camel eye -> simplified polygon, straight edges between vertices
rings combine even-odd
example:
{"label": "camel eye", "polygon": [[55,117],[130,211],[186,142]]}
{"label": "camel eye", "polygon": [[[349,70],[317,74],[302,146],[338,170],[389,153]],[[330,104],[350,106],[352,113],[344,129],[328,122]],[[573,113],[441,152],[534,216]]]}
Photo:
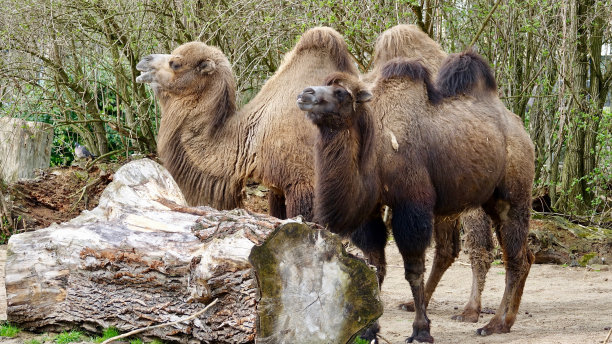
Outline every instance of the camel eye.
{"label": "camel eye", "polygon": [[173,68],[171,69],[176,70],[180,68],[181,66],[181,64],[174,61],[170,61],[169,64],[170,68]]}

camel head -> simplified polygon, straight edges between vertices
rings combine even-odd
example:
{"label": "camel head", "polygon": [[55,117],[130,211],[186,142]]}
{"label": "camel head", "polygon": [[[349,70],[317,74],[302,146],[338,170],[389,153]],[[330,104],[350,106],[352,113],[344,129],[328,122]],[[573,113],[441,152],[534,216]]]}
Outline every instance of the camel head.
{"label": "camel head", "polygon": [[170,95],[181,96],[200,92],[210,84],[217,74],[231,74],[231,67],[226,57],[219,49],[200,42],[192,42],[181,45],[170,54],[154,54],[146,56],[135,66],[142,74],[135,79],[141,83],[149,83],[157,95]]}
{"label": "camel head", "polygon": [[356,77],[345,73],[334,73],[327,78],[326,86],[313,86],[305,88],[298,96],[297,103],[299,108],[303,111],[307,112],[306,116],[317,126],[324,126],[333,129],[342,129],[350,126],[356,113],[356,109],[372,99],[372,95]]}

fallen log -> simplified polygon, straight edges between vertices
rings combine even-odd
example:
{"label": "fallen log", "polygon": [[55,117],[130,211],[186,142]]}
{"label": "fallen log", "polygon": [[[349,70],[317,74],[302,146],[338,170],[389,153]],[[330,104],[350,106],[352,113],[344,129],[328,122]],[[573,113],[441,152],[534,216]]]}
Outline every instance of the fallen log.
{"label": "fallen log", "polygon": [[145,331],[143,336],[178,342],[248,343],[255,341],[269,343],[294,342],[325,343],[343,343],[382,314],[375,274],[362,261],[346,255],[338,238],[314,225],[292,220],[282,221],[270,216],[251,213],[244,210],[220,211],[207,207],[188,207],[180,191],[167,171],[151,160],[143,159],[125,165],[116,173],[100,199],[99,206],[66,223],[53,225],[45,229],[13,236],[9,241],[6,268],[7,315],[9,321],[29,330],[65,329],[79,326],[94,332],[112,326],[124,332],[183,319],[203,309],[216,298],[218,303],[195,319]]}

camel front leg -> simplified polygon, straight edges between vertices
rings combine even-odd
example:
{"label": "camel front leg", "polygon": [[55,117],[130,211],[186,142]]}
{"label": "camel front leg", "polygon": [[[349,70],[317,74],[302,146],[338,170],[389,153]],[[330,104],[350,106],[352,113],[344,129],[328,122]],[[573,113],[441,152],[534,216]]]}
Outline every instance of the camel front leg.
{"label": "camel front leg", "polygon": [[413,334],[406,340],[410,343],[414,341],[423,342],[433,342],[433,338],[430,334],[430,321],[426,314],[426,306],[424,282],[425,262],[425,251],[429,245],[431,239],[433,228],[433,210],[422,205],[424,204],[408,203],[394,208],[394,215],[392,220],[393,234],[397,245],[404,261],[405,278],[409,282],[413,296],[415,308],[415,318],[413,324]]}
{"label": "camel front leg", "polygon": [[313,203],[314,193],[313,186],[304,182],[300,182],[285,188],[286,208],[286,217],[291,218],[301,215],[305,221],[313,221]]}
{"label": "camel front leg", "polygon": [[[434,239],[436,244],[435,248],[434,259],[431,272],[425,285],[425,305],[428,307],[429,302],[443,275],[456,259],[459,255],[460,251],[460,225],[458,220],[454,218],[444,217],[436,217],[434,228]],[[399,308],[411,312],[415,312],[414,301],[410,301],[405,303],[400,304]]]}

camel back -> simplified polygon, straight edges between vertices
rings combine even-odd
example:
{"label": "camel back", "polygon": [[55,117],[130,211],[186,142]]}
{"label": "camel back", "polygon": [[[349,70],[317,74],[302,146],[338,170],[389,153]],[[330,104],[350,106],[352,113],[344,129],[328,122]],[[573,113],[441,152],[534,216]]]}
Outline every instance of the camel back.
{"label": "camel back", "polygon": [[457,54],[451,54],[443,63],[440,69],[437,80],[437,88],[445,98],[455,96],[461,94],[472,94],[479,91],[489,91],[496,92],[497,88],[496,82],[489,64],[485,61],[483,57],[472,51],[467,51]]}

